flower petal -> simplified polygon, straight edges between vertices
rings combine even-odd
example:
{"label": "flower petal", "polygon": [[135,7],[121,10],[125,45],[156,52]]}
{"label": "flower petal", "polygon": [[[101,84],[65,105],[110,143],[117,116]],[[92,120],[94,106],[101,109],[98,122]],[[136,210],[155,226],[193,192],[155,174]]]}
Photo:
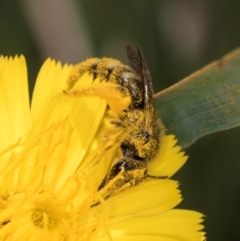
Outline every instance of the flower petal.
{"label": "flower petal", "polygon": [[[150,234],[159,236],[159,240],[163,240],[166,237],[172,238],[177,240],[190,241],[201,241],[205,240],[204,233],[199,231],[204,227],[200,224],[202,221],[203,215],[199,213],[194,211],[173,209],[167,212],[159,214],[140,217],[131,217],[124,219],[120,220],[116,218],[109,225],[110,234],[114,241],[117,234],[122,232],[121,236],[128,235],[146,235]],[[164,237],[163,239],[160,237]]]}
{"label": "flower petal", "polygon": [[[167,180],[151,179],[144,182],[137,186],[128,189],[122,192],[117,195],[110,198],[107,201],[110,210],[109,217],[121,217],[131,215],[138,216],[155,214],[164,212],[174,207],[181,202],[181,198],[180,191],[177,189],[178,185],[177,181]],[[100,212],[97,209],[96,212]],[[95,208],[100,208],[99,206]]]}
{"label": "flower petal", "polygon": [[[60,187],[65,182],[67,178],[75,173],[82,162],[86,154],[92,146],[93,141],[101,123],[106,107],[106,100],[95,97],[69,96],[62,91],[68,89],[67,80],[71,71],[72,66],[65,65],[64,67],[52,60],[48,59],[44,64],[39,72],[33,96],[32,107],[33,136],[38,137],[41,130],[40,143],[45,143],[46,147],[42,146],[38,152],[39,164],[44,160],[48,160],[44,176],[45,183],[56,181],[56,186]],[[89,85],[93,85],[93,75],[85,74],[77,81],[73,88],[81,88],[81,86]],[[57,147],[51,150],[48,146],[52,148]],[[97,78],[94,83],[98,82]],[[95,151],[98,146],[95,146]],[[50,158],[49,153],[52,153]]]}
{"label": "flower petal", "polygon": [[[150,234],[148,235],[114,235],[114,241],[181,241],[181,240],[173,238],[160,236],[154,235],[150,235]],[[98,237],[97,240],[99,240],[97,241],[110,240],[105,237],[104,236],[102,237]]]}
{"label": "flower petal", "polygon": [[178,146],[175,146],[176,142],[177,142],[174,135],[167,135],[162,137],[160,145],[160,149],[156,156],[155,156],[153,160],[150,161],[148,167],[148,171],[149,175],[158,176],[166,176],[170,177],[174,174],[183,166],[187,159],[187,156],[185,156],[185,153],[180,151],[182,147]]}
{"label": "flower petal", "polygon": [[0,60],[0,111],[1,115],[0,122],[0,143],[1,149],[5,148],[20,140],[24,141],[27,136],[29,125],[30,120],[29,116],[30,112],[28,89],[27,75],[27,71],[25,59],[23,56],[17,57],[13,58],[5,58],[1,57]]}
{"label": "flower petal", "polygon": [[56,60],[47,59],[41,68],[38,75],[35,86],[32,99],[31,107],[31,111],[33,126],[35,127],[36,121],[40,121],[41,117],[45,116],[50,103],[52,102],[56,95],[60,93],[67,88],[67,83],[66,81],[71,70],[73,66],[66,65],[62,66],[60,62],[56,63]]}

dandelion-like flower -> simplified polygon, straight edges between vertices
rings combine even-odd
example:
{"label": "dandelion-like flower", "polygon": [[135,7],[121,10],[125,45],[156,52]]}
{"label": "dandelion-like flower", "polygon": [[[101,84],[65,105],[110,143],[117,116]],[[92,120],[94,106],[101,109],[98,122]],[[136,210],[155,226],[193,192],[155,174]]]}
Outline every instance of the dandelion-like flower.
{"label": "dandelion-like flower", "polygon": [[[104,198],[98,188],[117,153],[116,148],[102,154],[100,159],[96,161],[101,143],[107,101],[103,98],[93,97],[70,98],[62,92],[67,88],[67,79],[72,67],[68,65],[63,66],[49,59],[43,65],[38,76],[30,108],[28,93],[26,64],[23,56],[12,58],[0,58],[0,162],[0,240],[31,240],[60,240],[64,241],[77,240],[132,240],[193,241],[204,240],[201,223],[203,215],[194,211],[173,209],[182,201],[177,182],[169,179],[147,179],[139,185],[126,189],[107,199]],[[162,137],[160,150],[155,158],[149,164],[148,170],[150,175],[171,177],[185,162],[187,158],[176,144],[174,136],[169,135]],[[76,84],[77,86],[94,84],[90,75],[84,74]]]}

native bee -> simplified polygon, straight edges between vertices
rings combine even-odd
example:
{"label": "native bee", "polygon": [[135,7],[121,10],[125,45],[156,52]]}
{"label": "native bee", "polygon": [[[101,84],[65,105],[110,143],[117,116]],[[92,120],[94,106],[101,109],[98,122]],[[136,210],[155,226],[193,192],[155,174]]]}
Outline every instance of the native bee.
{"label": "native bee", "polygon": [[[128,187],[133,186],[138,184],[148,177],[147,166],[149,161],[154,158],[159,148],[160,142],[160,137],[164,132],[164,128],[156,114],[153,96],[153,90],[151,77],[141,50],[138,46],[137,52],[133,51],[128,44],[126,48],[128,58],[130,61],[130,67],[121,63],[120,61],[109,58],[105,58],[99,59],[95,58],[89,59],[75,66],[69,78],[69,82],[72,86],[85,72],[91,73],[94,79],[99,78],[103,81],[98,84],[68,93],[78,96],[99,96],[107,99],[110,114],[113,118],[109,122],[108,126],[112,126],[114,130],[119,129],[123,130],[113,145],[107,145],[106,151],[117,144],[121,153],[120,159],[112,165],[106,176],[100,185],[98,190],[106,189],[106,198]],[[165,177],[156,177],[160,179]],[[110,181],[112,185],[108,185]]]}

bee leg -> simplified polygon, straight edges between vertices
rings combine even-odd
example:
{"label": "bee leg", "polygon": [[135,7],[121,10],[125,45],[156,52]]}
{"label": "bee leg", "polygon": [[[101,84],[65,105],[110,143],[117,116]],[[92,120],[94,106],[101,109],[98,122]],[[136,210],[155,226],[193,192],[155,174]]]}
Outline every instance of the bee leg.
{"label": "bee leg", "polygon": [[148,178],[159,179],[167,179],[170,177],[166,176],[159,176],[147,175]]}
{"label": "bee leg", "polygon": [[82,96],[96,96],[98,97],[107,99],[108,104],[112,110],[121,115],[124,110],[128,109],[129,106],[131,102],[131,97],[127,88],[121,86],[116,84],[110,83],[98,83],[100,84],[95,84],[88,86],[82,86],[73,90],[69,91],[63,91],[66,95],[71,96],[77,96],[75,97]]}
{"label": "bee leg", "polygon": [[98,189],[99,191],[104,193],[105,199],[106,199],[124,190],[129,187],[138,185],[140,183],[146,178],[147,178],[147,171],[145,162],[140,161],[138,160],[122,158],[118,162],[114,164],[101,184]]}
{"label": "bee leg", "polygon": [[85,86],[79,86],[73,90],[67,91],[63,91],[67,96],[76,97],[96,96],[98,97],[107,99],[108,104],[111,109],[107,111],[111,119],[107,119],[105,122],[105,129],[103,133],[103,141],[99,149],[98,154],[98,160],[105,152],[110,150],[120,145],[123,140],[125,136],[126,130],[126,126],[122,120],[118,117],[125,114],[124,110],[128,108],[131,99],[129,94],[128,89],[118,85],[110,83],[105,83],[101,83]]}

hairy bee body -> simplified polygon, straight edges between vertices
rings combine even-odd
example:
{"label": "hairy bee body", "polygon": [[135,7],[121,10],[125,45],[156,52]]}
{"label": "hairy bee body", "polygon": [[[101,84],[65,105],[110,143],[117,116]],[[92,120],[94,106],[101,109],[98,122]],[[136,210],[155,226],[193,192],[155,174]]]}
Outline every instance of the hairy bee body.
{"label": "hairy bee body", "polygon": [[[127,54],[132,68],[121,63],[120,61],[109,58],[96,59],[98,58],[89,59],[75,66],[69,78],[69,82],[71,86],[86,72],[90,73],[94,79],[99,78],[101,83],[96,86],[87,88],[82,90],[78,90],[73,93],[76,95],[93,95],[106,98],[110,107],[110,111],[115,118],[109,122],[115,128],[123,128],[124,132],[119,140],[118,145],[120,149],[121,155],[120,159],[112,165],[105,178],[99,187],[99,190],[106,188],[108,197],[130,186],[136,185],[142,181],[148,176],[147,171],[147,164],[156,154],[159,148],[160,142],[160,136],[164,129],[160,121],[157,117],[155,111],[151,78],[141,51],[138,47],[138,54],[127,45]],[[107,83],[105,86],[102,82]],[[111,180],[112,184],[108,185]]]}

